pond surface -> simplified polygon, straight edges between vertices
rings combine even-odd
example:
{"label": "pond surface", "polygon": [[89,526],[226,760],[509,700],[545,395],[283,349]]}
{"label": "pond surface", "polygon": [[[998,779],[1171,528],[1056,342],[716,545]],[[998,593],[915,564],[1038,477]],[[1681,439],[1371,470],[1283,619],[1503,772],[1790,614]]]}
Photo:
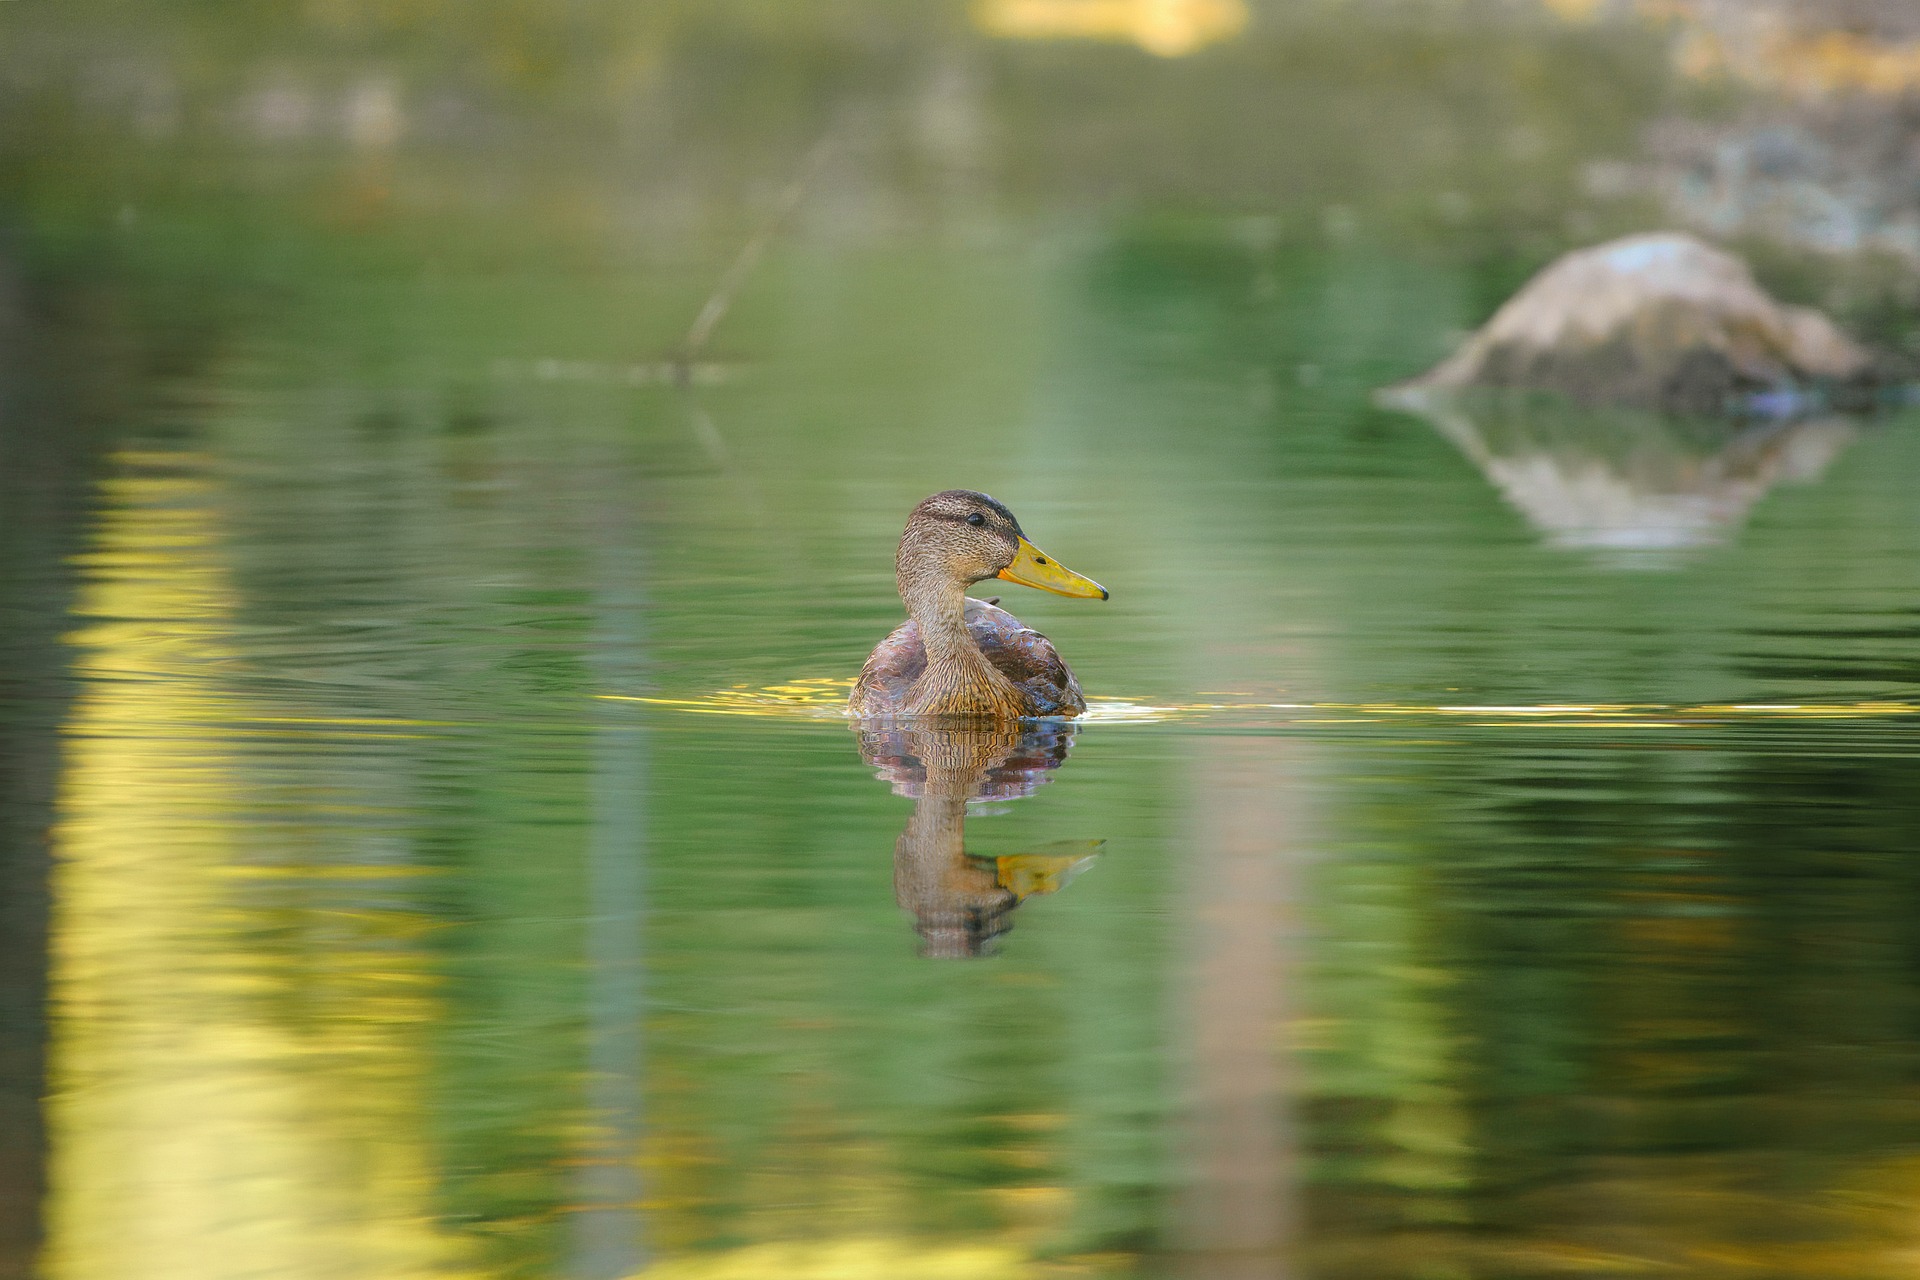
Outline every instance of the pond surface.
{"label": "pond surface", "polygon": [[[11,1025],[46,1048],[0,1061],[12,1097],[43,1086],[43,1130],[17,1153],[47,1186],[32,1248],[53,1280],[384,1280],[436,1276],[687,1280],[1133,1277],[1906,1276],[1920,1237],[1920,418],[1703,425],[1509,406],[1397,412],[1374,391],[1429,364],[1517,273],[1327,220],[1135,217],[1089,201],[850,238],[810,225],[776,236],[690,378],[661,363],[732,250],[436,242],[420,231],[304,238],[224,214],[101,216],[136,247],[79,272],[68,231],[21,241],[11,421],[22,439],[87,426],[80,462],[12,455],[0,750],[15,775]],[[891,561],[903,516],[927,492],[958,485],[994,493],[1042,547],[1111,589],[1105,604],[1003,587],[1003,604],[1053,637],[1095,704],[1087,723],[996,731],[853,727],[836,710],[866,651],[901,619]],[[222,255],[268,263],[244,288],[151,265]],[[51,830],[45,898],[30,884]]]}

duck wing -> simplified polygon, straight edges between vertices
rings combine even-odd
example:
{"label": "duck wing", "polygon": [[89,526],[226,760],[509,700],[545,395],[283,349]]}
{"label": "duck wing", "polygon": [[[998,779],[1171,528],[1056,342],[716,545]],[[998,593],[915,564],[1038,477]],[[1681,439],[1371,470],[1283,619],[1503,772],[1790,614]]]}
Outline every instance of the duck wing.
{"label": "duck wing", "polygon": [[1085,701],[1075,676],[1045,635],[1023,625],[1014,615],[987,602],[969,598],[966,605],[966,618],[970,633],[988,660],[1026,695],[1032,715],[1076,715],[1085,710]]}
{"label": "duck wing", "polygon": [[914,683],[926,669],[926,652],[915,622],[909,619],[880,642],[871,653],[857,678],[850,705],[854,715],[883,715],[895,711],[907,704]]}

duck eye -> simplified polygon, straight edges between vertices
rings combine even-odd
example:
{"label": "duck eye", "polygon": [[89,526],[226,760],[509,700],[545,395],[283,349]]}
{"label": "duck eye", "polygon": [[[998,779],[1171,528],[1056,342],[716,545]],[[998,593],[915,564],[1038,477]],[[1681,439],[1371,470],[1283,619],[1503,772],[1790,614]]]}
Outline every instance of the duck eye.
{"label": "duck eye", "polygon": [[968,514],[966,517],[966,522],[976,527],[984,525],[985,521],[984,515],[977,511]]}

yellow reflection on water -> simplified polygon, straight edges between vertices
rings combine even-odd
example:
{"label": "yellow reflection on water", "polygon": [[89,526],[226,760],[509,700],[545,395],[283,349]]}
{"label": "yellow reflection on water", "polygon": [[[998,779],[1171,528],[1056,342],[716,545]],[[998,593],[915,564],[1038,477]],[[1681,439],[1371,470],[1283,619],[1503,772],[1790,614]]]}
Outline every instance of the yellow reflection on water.
{"label": "yellow reflection on water", "polygon": [[[851,678],[823,677],[801,679],[761,687],[737,686],[700,696],[676,698],[613,694],[597,695],[603,700],[639,703],[698,714],[739,715],[779,719],[848,720],[847,699],[855,681]],[[1122,698],[1090,698],[1083,720],[1093,722],[1142,722],[1167,719],[1186,711],[1208,708],[1211,704],[1182,707],[1160,705]]]}
{"label": "yellow reflection on water", "polygon": [[268,925],[244,898],[270,870],[272,827],[249,826],[245,739],[226,727],[263,711],[222,688],[221,674],[238,660],[228,638],[235,608],[209,483],[180,469],[191,459],[124,456],[121,467],[150,469],[108,483],[78,611],[88,622],[72,638],[83,689],[66,730],[53,927],[53,1052],[48,1109],[52,1178],[44,1272],[51,1280],[222,1280],[241,1277],[376,1276],[395,1279],[459,1275],[457,1249],[431,1226],[417,1031],[431,1013],[430,977],[402,946],[373,947],[354,934],[395,924],[330,924],[333,939],[286,944],[324,949],[321,972],[298,983],[260,938]]}
{"label": "yellow reflection on water", "polygon": [[[1085,723],[1149,723],[1227,713],[1264,713],[1279,723],[1302,725],[1364,723],[1400,719],[1424,719],[1440,723],[1521,724],[1559,728],[1674,728],[1741,721],[1791,720],[1798,721],[1882,719],[1920,716],[1920,703],[1880,700],[1840,703],[1594,704],[1590,703],[1472,704],[1348,703],[1336,702],[1284,703],[1248,700],[1229,702],[1155,702],[1113,697],[1089,697]],[[600,699],[649,705],[688,713],[831,721],[847,719],[846,701],[853,679],[819,676],[759,687],[738,686],[699,696],[674,698],[616,694],[599,694]]]}
{"label": "yellow reflection on water", "polygon": [[941,1246],[879,1237],[855,1237],[821,1242],[763,1244],[706,1256],[666,1262],[648,1269],[634,1280],[833,1280],[1027,1280],[1035,1271],[1022,1251],[1006,1246],[984,1245]]}

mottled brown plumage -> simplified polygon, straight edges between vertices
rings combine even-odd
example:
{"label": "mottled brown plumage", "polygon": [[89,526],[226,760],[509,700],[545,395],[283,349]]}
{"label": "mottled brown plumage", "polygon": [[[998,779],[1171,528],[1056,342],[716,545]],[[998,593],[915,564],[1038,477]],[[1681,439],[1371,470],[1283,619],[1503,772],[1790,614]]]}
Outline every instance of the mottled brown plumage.
{"label": "mottled brown plumage", "polygon": [[987,602],[966,597],[966,586],[995,576],[1067,595],[1106,598],[1105,588],[1056,564],[1026,540],[1010,510],[985,494],[952,489],[924,500],[910,515],[896,555],[896,581],[911,618],[872,651],[850,697],[850,711],[860,717],[941,716],[1003,720],[1037,716],[1075,716],[1086,709],[1074,675],[1045,636],[1021,625],[1011,614]]}

